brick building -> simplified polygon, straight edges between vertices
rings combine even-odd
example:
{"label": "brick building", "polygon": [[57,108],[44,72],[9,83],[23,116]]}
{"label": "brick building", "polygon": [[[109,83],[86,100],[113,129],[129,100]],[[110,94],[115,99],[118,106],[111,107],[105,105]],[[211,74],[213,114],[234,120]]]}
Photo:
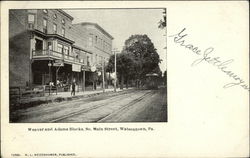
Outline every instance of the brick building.
{"label": "brick building", "polygon": [[85,84],[85,77],[94,80],[92,76],[96,73],[94,67],[98,65],[97,63],[104,60],[107,60],[111,54],[112,43],[113,37],[110,35],[97,24],[88,23],[72,24],[73,17],[62,10],[58,9],[52,9],[50,10],[44,9],[38,10],[9,10],[9,60],[10,64],[9,68],[10,72],[10,86],[20,86],[45,85],[52,81],[56,84],[57,79],[64,84],[70,84],[74,78],[81,89]]}
{"label": "brick building", "polygon": [[[80,32],[84,32],[86,39],[87,45],[83,48],[92,54],[87,58],[90,60],[91,66],[95,68],[96,69],[101,71],[101,67],[106,65],[112,52],[112,43],[113,37],[101,27],[97,24],[95,23],[85,22],[81,22],[83,23],[73,24],[73,26],[78,30],[80,30]],[[87,85],[90,85],[93,80],[94,80],[93,84],[96,84],[96,82],[100,84],[101,83],[99,74],[99,81],[97,75],[98,74],[89,74],[92,72],[86,72],[87,75],[86,82]],[[106,82],[108,78],[106,72],[105,75],[105,80]],[[97,77],[93,77],[93,75],[95,76]]]}

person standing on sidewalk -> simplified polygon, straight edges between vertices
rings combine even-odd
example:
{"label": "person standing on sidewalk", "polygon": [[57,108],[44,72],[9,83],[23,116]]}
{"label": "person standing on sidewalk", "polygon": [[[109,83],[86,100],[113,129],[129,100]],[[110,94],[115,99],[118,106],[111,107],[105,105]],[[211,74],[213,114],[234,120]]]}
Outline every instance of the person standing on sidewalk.
{"label": "person standing on sidewalk", "polygon": [[74,79],[71,86],[72,87],[71,90],[71,97],[72,95],[75,96],[75,88],[76,84]]}

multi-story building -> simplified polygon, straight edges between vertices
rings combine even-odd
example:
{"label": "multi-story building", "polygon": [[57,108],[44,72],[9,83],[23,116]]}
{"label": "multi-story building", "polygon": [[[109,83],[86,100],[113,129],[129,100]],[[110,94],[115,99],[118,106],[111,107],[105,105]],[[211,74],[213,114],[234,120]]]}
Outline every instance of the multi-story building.
{"label": "multi-story building", "polygon": [[[84,34],[87,45],[84,45],[84,49],[91,53],[91,55],[87,56],[87,58],[90,62],[91,66],[97,69],[101,70],[101,67],[104,67],[112,53],[112,43],[113,37],[99,25],[95,23],[85,22],[81,22],[83,23],[73,24],[73,26],[78,30],[82,30],[80,31],[85,33]],[[87,72],[87,73],[86,77],[87,85],[92,84],[88,82],[91,82],[96,85],[95,80],[93,83],[93,79],[94,80],[98,79],[97,74],[89,74],[92,72]],[[93,76],[96,76],[96,77],[93,78]],[[100,84],[100,79],[99,82]]]}
{"label": "multi-story building", "polygon": [[90,23],[72,24],[74,18],[62,10],[58,9],[46,10],[48,9],[42,9],[38,10],[9,10],[9,44],[10,76],[10,86],[39,85],[43,85],[47,84],[51,81],[55,82],[58,80],[65,84],[69,84],[74,78],[79,85],[83,83],[86,71],[87,75],[91,75],[91,67],[95,66],[98,61],[107,60],[111,54],[112,40],[114,38],[98,25]]}
{"label": "multi-story building", "polygon": [[74,24],[74,25],[76,28],[80,30],[85,32],[87,37],[87,45],[86,50],[93,52],[91,59],[91,60],[94,65],[98,65],[101,64],[102,61],[107,61],[112,53],[111,48],[112,50],[112,43],[113,37],[101,27],[97,24],[96,23],[82,22],[84,23]]}

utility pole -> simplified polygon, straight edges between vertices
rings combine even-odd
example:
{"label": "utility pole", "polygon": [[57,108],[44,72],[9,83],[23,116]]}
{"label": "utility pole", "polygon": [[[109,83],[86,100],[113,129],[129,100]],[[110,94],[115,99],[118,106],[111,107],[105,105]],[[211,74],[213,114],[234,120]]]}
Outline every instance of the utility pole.
{"label": "utility pole", "polygon": [[114,92],[116,92],[116,88],[117,76],[117,67],[116,56],[116,52],[119,52],[115,47],[113,51],[114,51],[114,56],[115,60],[114,58],[115,62],[114,60],[115,64],[114,62],[115,72],[114,85]]}
{"label": "utility pole", "polygon": [[103,85],[102,83],[103,88],[103,92],[105,92],[105,86],[104,73],[104,60],[102,59],[103,60],[102,63],[102,81]]}
{"label": "utility pole", "polygon": [[49,61],[48,65],[49,69],[49,94],[50,96],[51,88],[51,67],[52,65],[50,61]]}
{"label": "utility pole", "polygon": [[82,84],[83,82],[82,87],[83,92],[85,92],[85,70],[83,70],[83,79]]}

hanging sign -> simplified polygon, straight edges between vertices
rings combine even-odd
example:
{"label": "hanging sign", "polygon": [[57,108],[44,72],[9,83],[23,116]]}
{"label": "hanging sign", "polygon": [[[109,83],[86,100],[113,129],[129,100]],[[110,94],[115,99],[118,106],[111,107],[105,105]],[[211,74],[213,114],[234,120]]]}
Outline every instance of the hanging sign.
{"label": "hanging sign", "polygon": [[86,66],[82,66],[81,69],[83,71],[87,71],[88,69],[88,67]]}
{"label": "hanging sign", "polygon": [[72,71],[76,72],[80,72],[81,70],[81,65],[73,64],[72,65]]}

